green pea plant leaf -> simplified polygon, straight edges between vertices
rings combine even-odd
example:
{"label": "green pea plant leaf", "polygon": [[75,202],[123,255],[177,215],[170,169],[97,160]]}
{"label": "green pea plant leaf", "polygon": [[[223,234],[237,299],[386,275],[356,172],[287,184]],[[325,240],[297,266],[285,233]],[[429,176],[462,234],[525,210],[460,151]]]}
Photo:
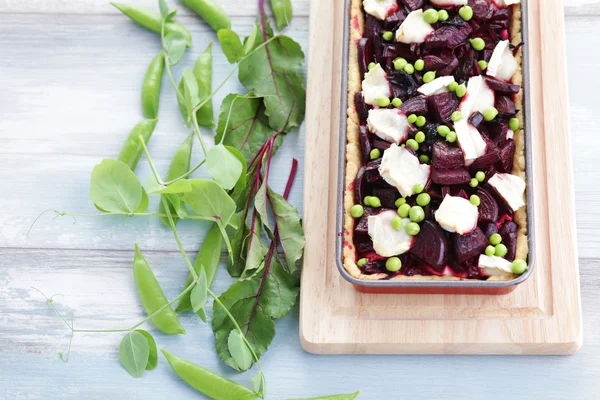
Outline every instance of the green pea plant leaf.
{"label": "green pea plant leaf", "polygon": [[147,209],[147,196],[144,189],[136,176],[125,163],[117,160],[110,159],[106,159],[93,168],[90,184],[90,197],[96,207],[103,211],[115,213],[124,213],[128,214],[132,213],[145,211],[144,204]]}
{"label": "green pea plant leaf", "polygon": [[[211,327],[215,335],[215,351],[225,363],[240,372],[258,366],[250,389],[198,365],[161,350],[174,372],[185,382],[210,398],[247,400],[266,397],[266,381],[260,358],[268,349],[275,335],[275,320],[286,316],[295,305],[299,294],[298,265],[304,251],[304,235],[299,213],[288,201],[298,166],[294,158],[283,195],[279,195],[269,187],[272,160],[287,134],[303,122],[305,97],[304,81],[299,72],[305,57],[299,45],[289,37],[274,34],[264,8],[265,0],[258,0],[259,16],[249,35],[242,41],[237,33],[231,30],[229,18],[217,2],[205,1],[200,8],[193,0],[183,0],[184,4],[196,12],[212,27],[221,27],[217,34],[223,52],[233,67],[227,78],[212,91],[212,43],[197,57],[193,68],[182,66],[186,49],[191,45],[191,36],[186,28],[173,20],[178,10],[170,10],[166,0],[158,0],[158,12],[134,5],[113,4],[134,22],[160,35],[162,50],[165,56],[164,70],[174,92],[186,127],[193,130],[175,151],[164,180],[152,158],[148,143],[158,119],[146,121],[150,129],[130,134],[119,157],[126,161],[106,159],[94,167],[90,183],[90,198],[101,214],[73,214],[57,211],[57,215],[86,216],[124,215],[142,218],[158,218],[170,230],[189,273],[180,293],[169,299],[136,243],[134,252],[133,276],[140,302],[147,316],[132,326],[121,329],[75,329],[74,320],[63,317],[50,298],[45,296],[47,303],[71,331],[70,351],[73,335],[78,332],[125,333],[119,347],[120,362],[130,375],[137,377],[158,365],[158,346],[152,334],[140,328],[149,321],[164,334],[185,334],[178,313],[193,311],[205,322],[209,321],[205,306],[212,299]],[[213,146],[208,146],[199,127],[214,128],[213,97],[236,72],[247,93],[226,95],[221,105]],[[180,220],[209,229],[192,264],[176,228]],[[225,246],[227,258],[227,271],[237,280],[219,296],[211,290]],[[292,14],[290,0],[270,0],[278,30],[289,24]],[[133,171],[143,154],[152,172],[145,189]],[[200,144],[202,157],[198,164],[192,165],[195,137]],[[322,399],[354,399],[357,394],[330,396]],[[175,81],[173,68],[181,68],[179,82]],[[158,110],[159,87],[152,105]],[[155,204],[159,203],[156,211],[146,211]]]}
{"label": "green pea plant leaf", "polygon": [[150,353],[150,347],[147,339],[141,332],[133,331],[124,336],[119,347],[119,355],[121,363],[127,372],[133,377],[141,377],[148,364]]}
{"label": "green pea plant leaf", "polygon": [[234,63],[238,61],[242,57],[244,52],[242,43],[240,38],[238,34],[229,29],[220,29],[217,34],[221,47],[227,58],[230,63]]}
{"label": "green pea plant leaf", "polygon": [[148,343],[149,349],[149,355],[147,364],[145,368],[147,370],[152,370],[157,367],[158,361],[158,352],[156,343],[152,335],[148,332],[141,329],[137,329],[133,332],[137,332],[143,335],[146,339]]}

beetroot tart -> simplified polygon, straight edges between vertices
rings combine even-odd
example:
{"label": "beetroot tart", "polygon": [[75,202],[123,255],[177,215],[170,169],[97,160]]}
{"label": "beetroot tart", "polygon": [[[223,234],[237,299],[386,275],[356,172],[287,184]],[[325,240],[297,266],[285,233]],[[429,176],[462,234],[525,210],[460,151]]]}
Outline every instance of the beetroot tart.
{"label": "beetroot tart", "polygon": [[525,133],[523,128],[521,4],[518,0],[351,0],[348,90],[348,109],[343,228],[343,267],[354,279],[366,280],[513,280],[527,270],[528,246],[526,190]]}

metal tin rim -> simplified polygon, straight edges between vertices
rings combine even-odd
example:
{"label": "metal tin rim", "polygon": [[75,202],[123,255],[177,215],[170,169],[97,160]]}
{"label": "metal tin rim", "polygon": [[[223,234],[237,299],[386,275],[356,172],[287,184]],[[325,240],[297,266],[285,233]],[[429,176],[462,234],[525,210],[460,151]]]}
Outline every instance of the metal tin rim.
{"label": "metal tin rim", "polygon": [[532,177],[533,166],[531,150],[531,138],[529,134],[531,106],[529,96],[530,81],[529,68],[528,33],[528,15],[527,0],[522,0],[522,36],[524,44],[522,53],[524,57],[522,61],[525,133],[526,182],[527,186],[527,213],[529,256],[529,269],[522,275],[513,280],[505,281],[490,281],[468,280],[455,281],[435,280],[417,280],[395,281],[388,280],[372,281],[361,280],[349,275],[342,263],[344,235],[343,236],[346,153],[348,95],[348,81],[350,13],[350,0],[345,0],[343,63],[342,94],[341,109],[338,172],[338,191],[336,223],[336,261],[337,267],[342,276],[352,284],[367,287],[427,288],[450,288],[461,289],[472,288],[487,289],[512,287],[521,284],[530,277],[535,266],[535,255],[536,243],[535,239],[534,194]]}

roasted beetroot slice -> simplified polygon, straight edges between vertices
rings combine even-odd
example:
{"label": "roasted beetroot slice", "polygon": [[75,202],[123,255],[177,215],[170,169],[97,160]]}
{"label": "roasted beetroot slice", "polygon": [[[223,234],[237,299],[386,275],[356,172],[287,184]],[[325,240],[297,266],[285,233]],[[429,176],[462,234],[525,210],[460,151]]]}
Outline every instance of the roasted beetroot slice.
{"label": "roasted beetroot slice", "polygon": [[504,120],[498,119],[493,122],[484,124],[487,128],[488,136],[494,140],[496,140],[499,145],[504,142],[507,133],[509,129],[508,121]]}
{"label": "roasted beetroot slice", "polygon": [[516,145],[513,139],[508,139],[502,146],[499,151],[499,161],[495,165],[496,169],[500,172],[510,172],[512,169],[514,161],[514,156],[516,149]]}
{"label": "roasted beetroot slice", "polygon": [[495,107],[498,111],[499,115],[505,117],[511,117],[517,114],[515,104],[511,98],[507,96],[496,96]]}
{"label": "roasted beetroot slice", "polygon": [[354,192],[354,204],[362,204],[363,199],[366,195],[366,177],[365,175],[366,167],[364,166],[359,169],[353,186]]}
{"label": "roasted beetroot slice", "polygon": [[489,243],[484,234],[478,226],[470,234],[462,235],[453,235],[452,239],[455,259],[459,264],[463,264],[469,260],[482,254]]}
{"label": "roasted beetroot slice", "polygon": [[479,128],[479,127],[484,120],[484,119],[483,115],[479,112],[478,111],[474,113],[473,113],[471,117],[469,119],[469,123],[471,123],[474,127]]}
{"label": "roasted beetroot slice", "polygon": [[451,187],[446,185],[441,187],[441,195],[442,199],[446,197],[447,195],[451,195]]}
{"label": "roasted beetroot slice", "polygon": [[462,188],[460,188],[454,195],[458,197],[461,197],[467,200],[469,199],[469,194]]}
{"label": "roasted beetroot slice", "polygon": [[448,48],[452,49],[464,43],[472,32],[472,29],[467,25],[460,28],[454,26],[446,25],[436,30],[427,37],[423,45],[425,49],[429,49]]}
{"label": "roasted beetroot slice", "polygon": [[498,93],[503,94],[509,95],[519,93],[520,89],[520,86],[491,77],[485,76],[484,78],[489,88]]}
{"label": "roasted beetroot slice", "polygon": [[373,141],[373,147],[383,151],[387,150],[391,145],[392,144],[388,142],[378,138],[374,138]]}
{"label": "roasted beetroot slice", "polygon": [[[384,45],[383,48],[382,57],[386,59],[393,59],[400,57],[404,58],[409,62],[414,63],[419,57],[413,52],[411,50],[410,46],[406,44],[397,42],[399,43],[389,43]],[[392,72],[399,72],[394,70],[393,68]]]}
{"label": "roasted beetroot slice", "polygon": [[399,26],[405,19],[407,15],[404,11],[400,9],[400,10],[397,11],[388,16],[384,22],[383,23],[383,28],[388,31],[395,31]]}
{"label": "roasted beetroot slice", "polygon": [[458,67],[460,63],[458,59],[455,56],[446,66],[438,70],[436,75],[439,76],[448,76],[453,74],[454,72]]}
{"label": "roasted beetroot slice", "polygon": [[471,48],[469,48],[463,57],[459,59],[460,63],[455,73],[457,81],[467,81],[471,77],[477,75],[481,73],[478,63],[478,55],[476,51]]}
{"label": "roasted beetroot slice", "polygon": [[475,173],[478,171],[484,171],[496,163],[499,159],[499,153],[498,149],[494,143],[490,142],[487,147],[486,152],[484,155],[478,158],[469,166],[469,170],[473,173]]}
{"label": "roasted beetroot slice", "polygon": [[426,96],[420,95],[407,100],[402,104],[401,109],[404,113],[408,115],[413,114],[423,115],[427,114],[428,110],[427,100]]}
{"label": "roasted beetroot slice", "polygon": [[358,60],[360,72],[361,79],[368,70],[369,63],[373,62],[371,42],[369,38],[361,38],[358,42],[357,46],[358,52]]}
{"label": "roasted beetroot slice", "polygon": [[493,17],[494,5],[490,2],[483,2],[477,3],[472,5],[473,12],[475,20],[481,23],[485,23]]}
{"label": "roasted beetroot slice", "polygon": [[516,257],[517,239],[518,226],[515,222],[511,221],[506,221],[502,226],[499,231],[499,233],[502,237],[503,244],[507,247],[508,251],[505,258],[510,261],[514,261],[515,257]]}
{"label": "roasted beetroot slice", "polygon": [[447,263],[449,250],[448,241],[444,232],[437,224],[427,220],[422,223],[420,232],[417,236],[409,252],[421,261],[437,270],[435,271],[442,272]]}
{"label": "roasted beetroot slice", "polygon": [[441,169],[433,168],[431,175],[432,181],[437,184],[444,185],[459,185],[468,183],[472,179],[469,173],[466,169],[461,167],[462,168],[448,169]]}
{"label": "roasted beetroot slice", "polygon": [[[459,64],[459,62],[455,55],[449,50],[443,50],[436,54],[430,54],[423,57],[423,60],[425,64],[425,70],[430,71],[437,71],[437,76],[442,76],[449,75]],[[452,65],[450,73],[442,74],[441,71],[446,69]]]}
{"label": "roasted beetroot slice", "polygon": [[371,240],[360,241],[360,239],[357,243],[355,238],[355,243],[356,251],[360,254],[369,253],[374,251],[374,249],[373,244]]}
{"label": "roasted beetroot slice", "polygon": [[439,123],[443,123],[450,120],[453,112],[456,111],[460,102],[459,98],[452,92],[441,93],[432,95],[427,97],[428,106],[430,113],[435,121]]}
{"label": "roasted beetroot slice", "polygon": [[478,226],[482,231],[487,238],[488,238],[494,234],[498,233],[498,228],[496,222],[487,222],[483,221],[485,222],[479,222]]}
{"label": "roasted beetroot slice", "polygon": [[479,221],[482,222],[482,221],[494,223],[498,220],[499,211],[499,207],[497,202],[490,192],[482,188],[477,189],[477,194],[480,198],[479,213]]}
{"label": "roasted beetroot slice", "polygon": [[437,169],[452,169],[464,166],[464,158],[462,150],[456,146],[452,146],[444,141],[437,141],[432,147],[432,166]]}
{"label": "roasted beetroot slice", "polygon": [[391,89],[392,93],[392,97],[405,98],[414,94],[417,90],[418,86],[412,76],[403,71],[394,71],[388,79]]}
{"label": "roasted beetroot slice", "polygon": [[397,189],[390,186],[385,188],[373,188],[373,196],[379,197],[380,200],[383,207],[391,209],[396,209],[395,204],[396,200],[400,197]]}
{"label": "roasted beetroot slice", "polygon": [[424,0],[400,0],[402,4],[411,11],[414,11],[423,7],[424,3]]}
{"label": "roasted beetroot slice", "polygon": [[364,125],[359,126],[359,138],[362,156],[363,162],[369,160],[372,147],[369,138],[370,134],[368,128]]}
{"label": "roasted beetroot slice", "polygon": [[365,178],[366,182],[371,183],[373,183],[382,180],[382,178],[379,173],[379,167],[381,164],[382,159],[380,158],[376,160],[368,163],[367,164],[365,170]]}
{"label": "roasted beetroot slice", "polygon": [[374,261],[366,263],[362,269],[362,272],[366,275],[373,275],[381,273],[389,273],[385,268],[385,264],[380,261]]}
{"label": "roasted beetroot slice", "polygon": [[362,92],[359,92],[355,94],[354,102],[355,100],[355,107],[361,124],[365,124],[367,120],[368,116],[368,111],[369,111],[368,107],[364,101],[364,98]]}

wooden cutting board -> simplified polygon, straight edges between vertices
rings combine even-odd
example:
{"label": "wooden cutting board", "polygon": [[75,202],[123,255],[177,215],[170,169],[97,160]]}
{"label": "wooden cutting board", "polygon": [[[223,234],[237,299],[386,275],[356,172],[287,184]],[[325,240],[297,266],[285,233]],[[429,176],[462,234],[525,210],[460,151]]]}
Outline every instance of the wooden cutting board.
{"label": "wooden cutting board", "polygon": [[311,1],[305,169],[304,227],[307,235],[301,294],[300,335],[303,348],[312,353],[465,354],[572,354],[582,345],[582,330],[571,155],[565,65],[566,61],[563,8],[561,0],[529,0],[529,42],[531,78],[530,91],[533,149],[537,253],[532,277],[511,294],[502,296],[460,295],[388,295],[359,293],[338,273],[335,258],[336,218],[340,107],[342,89],[342,59],[345,0],[316,1]]}

